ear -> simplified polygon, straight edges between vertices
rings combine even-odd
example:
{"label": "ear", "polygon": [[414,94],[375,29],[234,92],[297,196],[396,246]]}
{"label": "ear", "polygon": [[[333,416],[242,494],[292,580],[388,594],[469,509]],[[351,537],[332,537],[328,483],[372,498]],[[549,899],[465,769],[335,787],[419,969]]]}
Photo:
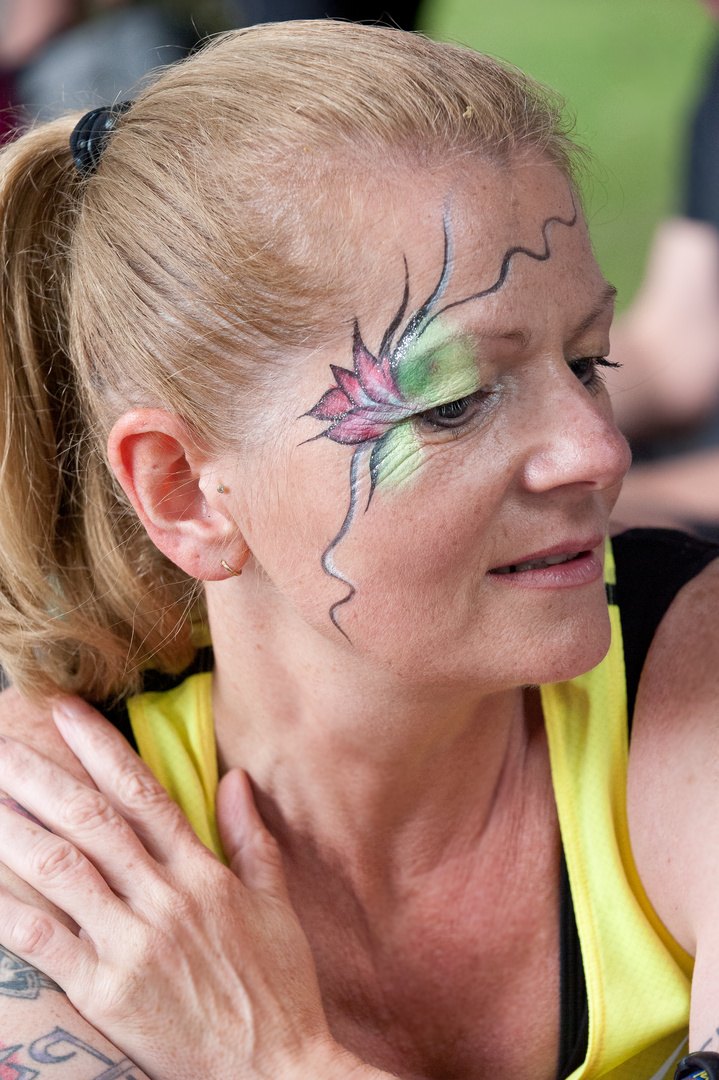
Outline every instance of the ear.
{"label": "ear", "polygon": [[201,447],[197,437],[180,417],[161,410],[141,409],[126,413],[115,423],[108,440],[108,456],[112,468],[154,544],[173,562],[194,578],[201,580],[217,580],[227,578],[228,574],[221,564],[222,558],[236,569],[241,569],[250,554],[226,496],[217,493],[217,465],[215,459]]}

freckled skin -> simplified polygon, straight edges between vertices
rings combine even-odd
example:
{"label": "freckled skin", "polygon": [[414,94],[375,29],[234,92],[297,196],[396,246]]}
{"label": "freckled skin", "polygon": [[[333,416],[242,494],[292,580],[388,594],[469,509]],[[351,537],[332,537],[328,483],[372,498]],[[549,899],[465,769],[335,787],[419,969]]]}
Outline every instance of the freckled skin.
{"label": "freckled skin", "polygon": [[[364,345],[355,319],[353,359],[354,372],[331,365],[337,382],[307,414],[318,420],[330,420],[332,425],[321,434],[336,442],[361,447],[374,444],[369,464],[371,485],[368,506],[376,485],[392,478],[396,484],[408,479],[413,470],[403,467],[418,448],[408,427],[412,418],[453,405],[456,413],[479,388],[479,370],[470,340],[447,332],[446,312],[494,294],[505,285],[513,259],[521,255],[543,263],[552,256],[547,233],[551,223],[573,228],[579,218],[571,190],[572,218],[548,217],[542,224],[543,247],[538,252],[518,244],[505,251],[498,277],[492,285],[437,309],[451,279],[454,259],[451,221],[447,208],[443,214],[444,258],[438,284],[423,305],[413,313],[395,346],[393,337],[404,316],[409,296],[408,264],[405,257],[405,288],[401,305],[385,333],[376,359]],[[344,637],[348,637],[337,620],[337,609],[354,598],[356,587],[335,565],[333,552],[346,535],[355,517],[361,462],[355,452],[350,475],[350,505],[340,531],[323,553],[322,566],[326,573],[350,586],[348,594],[330,607],[330,619]]]}
{"label": "freckled skin", "polygon": [[[449,310],[432,325],[472,356],[470,385],[487,391],[463,426],[443,430],[414,417],[392,423],[385,454],[374,459],[381,481],[372,499],[369,461],[357,472],[356,517],[334,554],[335,567],[358,591],[340,610],[341,625],[357,654],[409,678],[472,682],[481,669],[497,687],[569,677],[596,664],[608,646],[609,631],[601,582],[573,595],[516,598],[498,593],[487,571],[567,539],[604,532],[628,462],[628,450],[613,422],[605,390],[584,385],[570,365],[579,358],[606,356],[611,305],[585,331],[574,333],[607,291],[581,215],[571,228],[548,219],[572,220],[574,207],[565,177],[543,162],[505,170],[479,165],[385,179],[352,229],[360,289],[349,293],[343,333],[293,369],[295,397],[288,393],[271,501],[264,496],[265,458],[242,464],[252,504],[246,539],[273,588],[269,603],[280,603],[313,632],[346,648],[326,612],[347,594],[347,587],[327,576],[325,589],[318,589],[318,560],[337,536],[348,505],[348,475],[358,443],[339,444],[316,430],[332,426],[302,413],[327,395],[329,366],[352,368],[352,327],[357,319],[363,342],[377,351],[400,302],[407,264],[409,287],[406,321],[433,293],[443,267],[443,215],[450,199],[454,249],[452,273],[441,301]],[[466,299],[496,284],[507,253],[518,247],[542,253],[547,240],[552,256],[544,261],[515,255],[501,288],[475,303]]]}

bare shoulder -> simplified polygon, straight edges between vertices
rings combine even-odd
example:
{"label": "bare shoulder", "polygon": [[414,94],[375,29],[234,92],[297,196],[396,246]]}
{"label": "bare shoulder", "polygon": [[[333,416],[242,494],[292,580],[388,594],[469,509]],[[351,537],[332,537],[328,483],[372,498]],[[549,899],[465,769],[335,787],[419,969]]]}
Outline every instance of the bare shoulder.
{"label": "bare shoulder", "polygon": [[50,704],[34,702],[20,694],[13,686],[0,692],[0,735],[23,742],[48,757],[74,775],[86,781],[90,778],[61,737],[54,723]]}
{"label": "bare shoulder", "polygon": [[647,657],[638,692],[631,745],[628,785],[628,810],[631,841],[637,868],[651,903],[676,940],[694,955],[699,925],[707,915],[707,897],[719,889],[719,560],[714,561],[680,591],[661,623]]}

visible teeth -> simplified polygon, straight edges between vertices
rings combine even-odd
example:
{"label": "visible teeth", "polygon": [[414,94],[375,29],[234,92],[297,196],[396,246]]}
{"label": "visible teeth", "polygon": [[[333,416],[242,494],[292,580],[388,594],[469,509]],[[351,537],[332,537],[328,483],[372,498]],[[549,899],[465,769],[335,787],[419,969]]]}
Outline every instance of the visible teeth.
{"label": "visible teeth", "polygon": [[546,557],[545,559],[539,561],[549,565],[555,565],[569,561],[577,557],[575,554],[567,554],[566,555],[562,555]]}
{"label": "visible teeth", "polygon": [[506,574],[542,568],[567,562],[577,558],[577,554],[563,554],[565,555],[549,556],[544,558],[506,566],[495,569],[491,573],[500,574]]}

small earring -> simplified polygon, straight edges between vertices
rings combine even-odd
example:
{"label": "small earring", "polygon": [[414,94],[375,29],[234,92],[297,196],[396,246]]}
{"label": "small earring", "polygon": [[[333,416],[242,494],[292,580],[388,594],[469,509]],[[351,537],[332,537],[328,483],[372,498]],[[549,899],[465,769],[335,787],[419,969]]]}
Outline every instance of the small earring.
{"label": "small earring", "polygon": [[227,492],[227,488],[221,483],[217,485],[217,489],[216,489],[218,493],[223,494]]}
{"label": "small earring", "polygon": [[239,571],[235,570],[223,559],[221,561],[221,566],[229,573],[234,576],[241,576],[242,570],[240,569]]}

